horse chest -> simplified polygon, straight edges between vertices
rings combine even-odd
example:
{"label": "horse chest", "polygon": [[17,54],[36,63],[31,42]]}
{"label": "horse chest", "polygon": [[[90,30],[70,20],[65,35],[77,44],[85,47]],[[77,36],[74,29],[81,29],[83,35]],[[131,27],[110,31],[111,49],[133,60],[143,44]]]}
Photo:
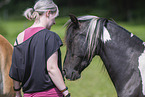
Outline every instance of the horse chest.
{"label": "horse chest", "polygon": [[145,49],[144,51],[140,56],[138,62],[139,60],[139,64],[138,68],[139,68],[142,80],[142,92],[144,96],[145,94]]}

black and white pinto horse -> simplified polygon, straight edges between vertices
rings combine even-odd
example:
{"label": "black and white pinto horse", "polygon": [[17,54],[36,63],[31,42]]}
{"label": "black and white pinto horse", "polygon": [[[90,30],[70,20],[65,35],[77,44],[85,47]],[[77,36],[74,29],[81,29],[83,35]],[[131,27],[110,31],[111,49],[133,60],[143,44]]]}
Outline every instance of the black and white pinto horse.
{"label": "black and white pinto horse", "polygon": [[116,89],[118,97],[145,97],[145,42],[144,42],[136,36],[131,33],[122,27],[118,25],[114,22],[103,18],[101,18],[94,16],[84,16],[77,18],[73,15],[70,15],[71,20],[67,21],[68,26],[66,34],[66,42],[67,50],[64,62],[63,69],[64,74],[67,79],[72,80],[80,79],[81,73],[90,63],[93,57],[96,55],[100,56],[114,85]]}

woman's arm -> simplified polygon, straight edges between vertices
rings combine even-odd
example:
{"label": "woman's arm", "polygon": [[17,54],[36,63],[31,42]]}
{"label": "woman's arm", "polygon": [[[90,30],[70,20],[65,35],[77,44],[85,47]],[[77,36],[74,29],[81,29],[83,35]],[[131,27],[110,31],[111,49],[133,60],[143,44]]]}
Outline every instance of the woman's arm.
{"label": "woman's arm", "polygon": [[16,93],[16,96],[14,97],[22,97],[21,94],[21,87],[20,82],[13,80],[14,85],[14,89]]}
{"label": "woman's arm", "polygon": [[[47,61],[47,69],[50,76],[53,82],[59,90],[64,90],[66,87],[62,76],[60,71],[58,67],[58,52],[55,52]],[[66,91],[63,92],[64,97],[65,96],[69,93],[67,89]]]}

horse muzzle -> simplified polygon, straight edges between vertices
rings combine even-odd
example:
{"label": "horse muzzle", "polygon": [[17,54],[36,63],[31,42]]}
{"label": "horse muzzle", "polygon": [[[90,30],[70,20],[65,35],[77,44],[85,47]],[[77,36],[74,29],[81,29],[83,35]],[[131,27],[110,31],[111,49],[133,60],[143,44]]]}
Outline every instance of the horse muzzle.
{"label": "horse muzzle", "polygon": [[64,76],[67,80],[74,81],[80,78],[82,76],[77,72],[79,71],[71,70],[73,71],[69,70],[69,71],[66,69],[64,69],[63,72]]}

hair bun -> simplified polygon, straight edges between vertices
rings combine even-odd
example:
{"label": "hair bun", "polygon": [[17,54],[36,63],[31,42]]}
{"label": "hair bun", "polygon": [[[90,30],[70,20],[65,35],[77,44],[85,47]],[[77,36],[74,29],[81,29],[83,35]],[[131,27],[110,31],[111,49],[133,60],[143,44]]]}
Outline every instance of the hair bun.
{"label": "hair bun", "polygon": [[56,12],[56,16],[54,17],[58,16],[59,11],[57,5],[52,1],[54,0],[38,0],[34,6],[33,8],[29,8],[24,12],[24,16],[28,19],[30,20],[39,19],[39,16],[43,14],[45,12],[49,10]]}

